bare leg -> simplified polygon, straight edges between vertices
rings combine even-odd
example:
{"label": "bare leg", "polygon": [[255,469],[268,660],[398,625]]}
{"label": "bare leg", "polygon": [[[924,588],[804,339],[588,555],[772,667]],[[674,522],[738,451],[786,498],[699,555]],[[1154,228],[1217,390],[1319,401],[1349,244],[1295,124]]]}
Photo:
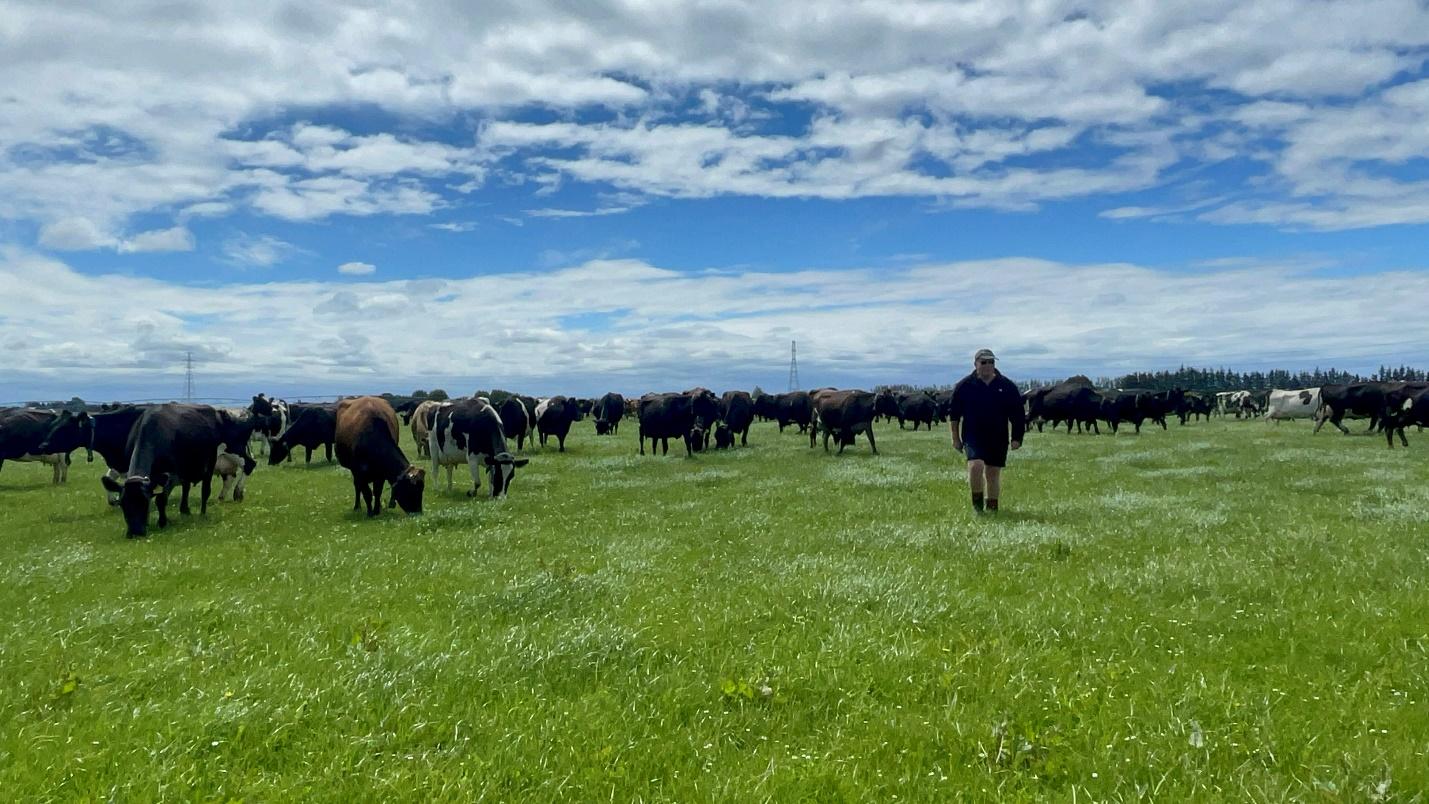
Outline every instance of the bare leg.
{"label": "bare leg", "polygon": [[986,498],[989,510],[996,510],[996,501],[1000,498],[1001,478],[1002,468],[998,467],[988,466],[985,468],[986,478]]}

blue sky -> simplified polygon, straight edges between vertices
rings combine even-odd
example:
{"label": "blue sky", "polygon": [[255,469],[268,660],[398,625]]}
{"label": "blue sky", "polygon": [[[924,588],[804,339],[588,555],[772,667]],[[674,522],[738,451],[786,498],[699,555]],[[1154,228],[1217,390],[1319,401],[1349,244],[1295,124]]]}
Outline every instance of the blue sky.
{"label": "blue sky", "polygon": [[800,341],[801,377],[808,386],[952,381],[980,345],[996,348],[1013,377],[1048,377],[1194,365],[1373,368],[1383,362],[1424,362],[1429,274],[1421,251],[1429,218],[1429,10],[1410,2],[991,3],[827,2],[777,9],[764,4],[598,3],[423,4],[403,16],[330,4],[138,6],[120,12],[3,1],[0,60],[10,81],[0,113],[0,329],[7,402],[50,395],[147,399],[181,392],[183,354],[195,353],[203,396],[331,394],[441,386],[454,392],[498,386],[545,394],[784,385],[789,340]]}

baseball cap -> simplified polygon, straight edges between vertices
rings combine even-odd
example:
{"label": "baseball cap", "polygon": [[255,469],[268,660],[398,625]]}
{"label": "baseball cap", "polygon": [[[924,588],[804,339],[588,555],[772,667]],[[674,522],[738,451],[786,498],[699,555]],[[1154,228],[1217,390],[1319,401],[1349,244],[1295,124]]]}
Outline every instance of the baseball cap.
{"label": "baseball cap", "polygon": [[974,361],[987,360],[995,360],[997,359],[995,355],[990,349],[982,348],[977,351],[974,357]]}

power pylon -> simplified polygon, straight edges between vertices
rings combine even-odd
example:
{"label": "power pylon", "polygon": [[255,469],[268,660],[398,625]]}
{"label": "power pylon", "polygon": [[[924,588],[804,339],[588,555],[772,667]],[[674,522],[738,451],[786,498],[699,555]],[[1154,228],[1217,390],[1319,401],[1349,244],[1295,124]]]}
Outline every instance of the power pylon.
{"label": "power pylon", "polygon": [[192,352],[186,352],[185,402],[192,402],[194,391],[193,365]]}
{"label": "power pylon", "polygon": [[788,391],[792,392],[799,389],[799,383],[796,342],[791,340],[791,359],[789,371],[788,387]]}

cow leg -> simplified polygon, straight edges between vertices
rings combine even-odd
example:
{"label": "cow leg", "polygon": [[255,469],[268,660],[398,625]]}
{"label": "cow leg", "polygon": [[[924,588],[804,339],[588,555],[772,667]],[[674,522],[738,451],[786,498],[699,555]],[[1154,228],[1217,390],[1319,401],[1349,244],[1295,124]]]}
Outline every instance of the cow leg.
{"label": "cow leg", "polygon": [[741,446],[747,446],[747,439],[749,428],[747,427],[741,432]]}
{"label": "cow leg", "polygon": [[558,442],[559,446],[559,452],[564,452],[564,441],[565,435],[557,435]]}
{"label": "cow leg", "polygon": [[480,473],[481,473],[482,462],[477,454],[473,453],[469,453],[467,463],[472,481],[473,486],[472,490],[468,492],[467,497],[476,497],[480,491],[481,483]]}
{"label": "cow leg", "polygon": [[366,484],[362,481],[354,474],[353,478],[354,492],[354,504],[352,510],[355,511],[359,510],[363,504],[363,499],[366,494]]}
{"label": "cow leg", "polygon": [[[668,437],[663,437],[661,440],[662,451],[662,455],[668,455]],[[653,441],[652,443],[652,452],[653,450]]]}
{"label": "cow leg", "polygon": [[329,442],[324,445],[325,446],[326,458],[327,462],[331,463],[333,461],[333,457],[332,452],[333,446],[331,442]]}
{"label": "cow leg", "polygon": [[[205,474],[200,484],[200,513],[206,516],[207,503],[211,494],[212,488],[212,473],[210,472]],[[238,484],[235,478],[235,486]],[[243,470],[240,467],[239,472]]]}
{"label": "cow leg", "polygon": [[313,451],[313,447],[305,447],[306,453],[305,460],[305,464],[310,464],[312,459]]}
{"label": "cow leg", "polygon": [[167,511],[167,505],[169,493],[168,488],[163,488],[158,494],[154,495],[154,501],[158,516],[157,521],[158,527],[162,528],[167,526],[168,522]]}
{"label": "cow leg", "polygon": [[1369,422],[1369,428],[1364,432],[1369,433],[1374,432],[1377,428],[1378,420],[1378,416],[1371,416]]}
{"label": "cow leg", "polygon": [[189,504],[190,482],[184,481],[181,485],[180,513],[184,515],[191,515],[191,510]]}
{"label": "cow leg", "polygon": [[382,492],[385,481],[381,477],[372,482],[372,492],[371,501],[368,511],[368,517],[377,516],[382,509]]}
{"label": "cow leg", "polygon": [[[865,432],[870,444],[873,454],[878,454],[878,451],[876,447],[876,442],[874,436],[873,430],[870,426]],[[929,431],[931,431],[931,424],[929,424]]]}

